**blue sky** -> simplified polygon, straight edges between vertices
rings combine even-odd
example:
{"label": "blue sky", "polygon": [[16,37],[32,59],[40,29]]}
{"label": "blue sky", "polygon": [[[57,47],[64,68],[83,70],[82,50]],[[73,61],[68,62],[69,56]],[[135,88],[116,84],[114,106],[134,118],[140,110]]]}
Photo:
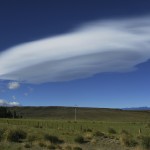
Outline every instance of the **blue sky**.
{"label": "blue sky", "polygon": [[150,2],[139,0],[126,1],[114,0],[89,0],[75,1],[66,0],[62,1],[58,0],[47,1],[37,0],[23,1],[15,0],[14,1],[2,0],[0,3],[0,79],[0,104],[3,105],[44,106],[72,106],[76,105],[86,107],[107,107],[114,108],[131,107],[150,106],[150,96],[149,92],[150,86],[150,82],[149,78],[150,74],[149,68],[150,64],[150,12]]}

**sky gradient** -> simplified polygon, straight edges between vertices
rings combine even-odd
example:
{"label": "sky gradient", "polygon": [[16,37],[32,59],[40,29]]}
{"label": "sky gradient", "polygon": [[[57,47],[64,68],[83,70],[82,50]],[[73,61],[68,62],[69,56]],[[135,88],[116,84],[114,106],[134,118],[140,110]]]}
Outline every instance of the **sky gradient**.
{"label": "sky gradient", "polygon": [[32,106],[72,106],[76,105],[84,107],[102,107],[117,108],[150,106],[150,96],[149,92],[150,86],[150,72],[149,68],[150,64],[150,10],[150,2],[137,0],[128,1],[110,0],[95,0],[71,1],[67,0],[61,1],[57,0],[53,1],[45,0],[46,1],[39,0],[23,1],[15,0],[13,2],[6,0],[0,1],[0,22],[1,20],[0,30],[0,105],[15,106],[13,105]]}

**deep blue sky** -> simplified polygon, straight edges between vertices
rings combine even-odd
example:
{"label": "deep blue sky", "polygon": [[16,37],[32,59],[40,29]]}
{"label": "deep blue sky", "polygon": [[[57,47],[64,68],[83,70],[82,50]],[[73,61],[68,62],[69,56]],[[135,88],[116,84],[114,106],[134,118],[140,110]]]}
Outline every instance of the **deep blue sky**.
{"label": "deep blue sky", "polygon": [[[124,1],[118,0],[50,0],[12,0],[14,1],[6,0],[0,0],[0,52],[4,51],[8,48],[19,44],[66,33],[70,31],[81,24],[97,20],[131,18],[150,14],[150,1],[146,0],[128,0]],[[11,101],[17,101],[24,105],[33,105],[37,106],[42,105],[48,105],[71,106],[75,105],[89,107],[112,107],[114,108],[127,107],[150,106],[150,96],[149,92],[150,86],[150,69],[149,71],[150,62],[146,62],[137,66],[139,69],[133,72],[121,73],[101,73],[92,77],[70,81],[56,82],[52,82],[37,85],[31,84],[21,84],[20,89],[12,90],[7,89],[7,85],[8,81],[2,81],[1,79],[0,88],[5,91],[0,93],[0,99]],[[30,86],[33,90],[32,91],[28,90]],[[15,95],[15,99],[11,98]],[[28,95],[24,96],[26,92]]]}

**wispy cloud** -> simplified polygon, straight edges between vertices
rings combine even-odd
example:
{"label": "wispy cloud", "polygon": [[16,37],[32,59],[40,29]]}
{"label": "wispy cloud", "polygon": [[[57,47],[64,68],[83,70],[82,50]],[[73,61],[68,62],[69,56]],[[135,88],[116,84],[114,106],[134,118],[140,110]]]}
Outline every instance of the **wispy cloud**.
{"label": "wispy cloud", "polygon": [[10,106],[8,107],[13,106],[20,106],[20,103],[15,101],[11,102],[5,101],[7,100],[0,99],[0,106]]}
{"label": "wispy cloud", "polygon": [[8,85],[8,89],[12,90],[17,89],[20,87],[20,83],[13,81],[14,82],[9,82]]}
{"label": "wispy cloud", "polygon": [[27,88],[30,93],[34,91],[35,90],[31,87],[27,87]]}
{"label": "wispy cloud", "polygon": [[16,96],[13,95],[12,98],[14,100],[16,100]]}
{"label": "wispy cloud", "polygon": [[24,96],[28,96],[28,93],[24,93]]}
{"label": "wispy cloud", "polygon": [[10,48],[6,50],[0,54],[0,59],[1,63],[0,68],[0,79],[22,81],[29,83],[38,83],[60,81],[64,81],[83,78],[95,75],[96,74],[104,72],[123,72],[135,70],[137,65],[148,60],[150,57],[150,15],[145,17],[120,20],[109,20],[92,22],[81,26],[69,33],[57,36],[30,42],[15,46]]}

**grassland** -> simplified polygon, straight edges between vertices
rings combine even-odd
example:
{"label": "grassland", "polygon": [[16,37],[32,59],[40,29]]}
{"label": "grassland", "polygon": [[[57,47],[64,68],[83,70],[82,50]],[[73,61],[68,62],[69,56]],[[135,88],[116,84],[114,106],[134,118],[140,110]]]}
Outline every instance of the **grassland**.
{"label": "grassland", "polygon": [[[15,110],[25,116],[21,119],[0,119],[0,134],[1,140],[0,145],[0,149],[15,150],[29,149],[38,150],[56,149],[61,150],[125,150],[137,150],[150,149],[150,111],[126,111],[114,109],[83,108],[77,108],[77,121],[74,121],[74,108],[68,107],[12,107],[11,110]],[[17,141],[13,141],[11,137],[17,138],[15,137],[19,134],[21,138]]]}

